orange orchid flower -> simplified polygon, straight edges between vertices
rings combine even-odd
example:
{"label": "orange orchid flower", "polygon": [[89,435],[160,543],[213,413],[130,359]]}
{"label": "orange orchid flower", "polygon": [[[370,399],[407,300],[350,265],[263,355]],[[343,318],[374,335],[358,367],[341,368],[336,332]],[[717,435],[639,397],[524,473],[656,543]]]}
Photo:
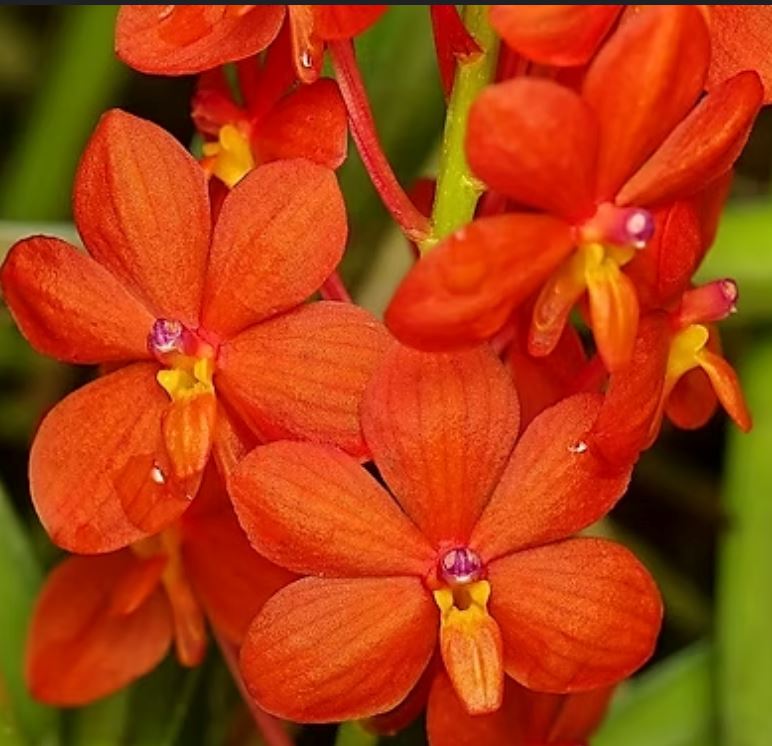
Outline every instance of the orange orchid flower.
{"label": "orange orchid flower", "polygon": [[661,602],[652,578],[628,551],[610,541],[568,538],[605,514],[627,488],[630,467],[610,468],[590,452],[583,440],[599,413],[600,395],[573,395],[536,418],[514,448],[518,425],[517,396],[503,366],[489,349],[478,349],[452,356],[430,355],[394,345],[370,384],[362,406],[363,427],[377,467],[395,498],[352,459],[333,448],[308,443],[276,442],[256,449],[237,466],[228,483],[239,519],[254,547],[272,561],[305,576],[271,597],[253,622],[241,651],[243,679],[260,706],[279,716],[306,722],[363,718],[391,710],[408,696],[438,649],[454,689],[470,714],[490,714],[501,708],[507,675],[527,688],[554,693],[578,692],[613,684],[640,666],[651,655],[661,620]]}
{"label": "orange orchid flower", "polygon": [[[603,5],[496,5],[491,8],[490,17],[491,23],[509,47],[526,58],[540,64],[559,67],[583,65],[589,62],[625,7],[634,15],[643,6]],[[707,80],[708,89],[714,87],[743,70],[754,70],[760,75],[765,87],[764,103],[772,102],[772,64],[769,59],[768,49],[772,38],[772,7],[765,5],[700,5],[710,31],[712,51]]]}
{"label": "orange orchid flower", "polygon": [[752,423],[736,373],[722,356],[715,324],[736,311],[738,292],[736,284],[730,279],[719,280],[694,288],[691,279],[715,235],[719,214],[729,188],[730,178],[722,178],[693,201],[677,203],[656,216],[659,229],[648,247],[631,262],[628,272],[636,287],[644,314],[641,321],[630,364],[612,374],[602,409],[589,442],[610,461],[630,462],[653,443],[659,432],[663,416],[681,428],[694,429],[703,426],[716,410],[719,401],[740,428],[748,432]]}
{"label": "orange orchid flower", "polygon": [[531,323],[529,350],[534,356],[547,355],[556,346],[572,307],[586,295],[589,302],[589,319],[600,355],[611,372],[630,361],[639,317],[639,305],[634,284],[622,269],[656,234],[652,211],[696,195],[729,170],[743,146],[763,96],[757,73],[743,71],[698,100],[703,90],[710,59],[710,39],[703,15],[692,6],[647,7],[621,26],[588,68],[580,94],[547,79],[519,78],[488,87],[471,107],[466,150],[473,171],[491,188],[542,213],[514,213],[479,219],[452,235],[415,266],[399,288],[387,313],[387,324],[402,341],[424,349],[438,349],[468,345],[493,336],[524,300],[539,289]]}
{"label": "orange orchid flower", "polygon": [[286,18],[292,43],[292,57],[298,79],[307,84],[319,78],[325,42],[353,38],[372,25],[386,9],[384,5],[123,5],[119,13],[116,28],[116,52],[121,59],[135,69],[152,74],[176,75],[196,73],[249,57],[262,51],[276,38]]}
{"label": "orange orchid flower", "polygon": [[664,414],[680,428],[693,429],[703,426],[713,414],[719,401],[738,427],[747,433],[751,428],[752,422],[736,372],[721,354],[717,333],[713,324],[734,312],[738,295],[735,283],[730,280],[720,280],[685,291],[679,304],[669,313],[655,311],[643,317],[631,363],[610,377],[608,390],[599,416],[588,441],[594,449],[611,463],[619,462],[628,463],[656,440]]}
{"label": "orange orchid flower", "polygon": [[216,224],[212,227],[204,171],[172,137],[154,125],[116,110],[103,117],[86,150],[77,175],[74,202],[75,219],[88,255],[55,238],[33,237],[14,245],[0,272],[4,298],[24,335],[37,350],[67,362],[119,367],[64,399],[43,420],[30,453],[30,489],[35,506],[53,541],[71,552],[99,553],[125,547],[172,524],[189,506],[213,449],[222,466],[228,433],[242,420],[261,440],[294,437],[332,443],[362,457],[365,453],[357,409],[366,383],[387,342],[387,333],[368,313],[349,304],[326,302],[301,305],[331,273],[342,256],[346,235],[345,208],[333,171],[303,160],[280,161],[257,168],[227,196]]}
{"label": "orange orchid flower", "polygon": [[205,615],[229,643],[240,645],[251,621],[266,599],[294,576],[259,556],[249,545],[236,520],[220,481],[211,473],[195,506],[176,524],[123,550],[97,556],[73,556],[63,561],[49,577],[37,601],[28,636],[26,656],[26,679],[36,699],[59,706],[82,705],[119,689],[157,666],[174,640],[180,664],[193,667],[202,661],[206,644]]}
{"label": "orange orchid flower", "polygon": [[294,87],[294,77],[288,54],[289,36],[283,31],[268,50],[264,61],[254,57],[240,62],[238,67],[240,90],[244,99],[244,106],[237,104],[221,68],[205,72],[199,78],[192,104],[192,115],[197,128],[205,137],[203,165],[208,174],[215,176],[227,186],[232,187],[257,165],[282,159],[303,158],[332,169],[338,168],[346,158],[348,125],[346,110],[336,83],[329,79],[323,79],[306,86]]}

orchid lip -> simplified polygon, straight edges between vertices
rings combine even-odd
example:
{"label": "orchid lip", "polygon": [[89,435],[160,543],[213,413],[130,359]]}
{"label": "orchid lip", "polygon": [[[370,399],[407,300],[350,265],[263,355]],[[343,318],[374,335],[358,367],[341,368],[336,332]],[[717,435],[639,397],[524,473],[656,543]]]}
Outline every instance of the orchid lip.
{"label": "orchid lip", "polygon": [[481,578],[483,569],[483,562],[477,553],[466,547],[457,547],[444,553],[439,561],[439,573],[442,580],[452,585],[471,583]]}

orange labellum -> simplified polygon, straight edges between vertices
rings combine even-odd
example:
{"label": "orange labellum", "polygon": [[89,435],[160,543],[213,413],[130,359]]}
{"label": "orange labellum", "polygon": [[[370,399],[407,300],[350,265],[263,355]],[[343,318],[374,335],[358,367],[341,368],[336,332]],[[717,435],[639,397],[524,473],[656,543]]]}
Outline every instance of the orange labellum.
{"label": "orange labellum", "polygon": [[171,461],[175,477],[181,480],[189,479],[201,473],[206,465],[209,455],[213,438],[217,409],[216,397],[211,392],[195,396],[183,398],[172,403],[163,418],[162,429],[167,453]]}
{"label": "orange labellum", "polygon": [[497,622],[488,614],[487,605],[491,587],[486,580],[444,588],[434,592],[435,600],[441,611],[440,643],[442,658],[456,692],[471,715],[494,712],[501,706],[504,682],[501,635]]}

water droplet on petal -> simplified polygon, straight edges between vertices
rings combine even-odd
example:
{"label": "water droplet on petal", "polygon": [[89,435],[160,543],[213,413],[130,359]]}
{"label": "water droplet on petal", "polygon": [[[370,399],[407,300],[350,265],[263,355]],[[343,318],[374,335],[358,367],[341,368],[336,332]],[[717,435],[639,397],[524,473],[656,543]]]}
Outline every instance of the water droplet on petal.
{"label": "water droplet on petal", "polygon": [[162,21],[169,17],[175,10],[175,5],[164,5],[158,13],[157,17],[159,21]]}
{"label": "water droplet on petal", "polygon": [[156,463],[151,467],[150,474],[151,480],[155,483],[159,485],[164,485],[166,482],[166,476],[162,469]]}
{"label": "water droplet on petal", "polygon": [[586,442],[582,441],[578,441],[567,448],[572,453],[576,454],[580,454],[584,453],[588,450],[588,446]]}
{"label": "water droplet on petal", "polygon": [[308,69],[312,69],[313,63],[312,56],[308,50],[304,50],[300,55],[300,62],[302,67]]}
{"label": "water droplet on petal", "polygon": [[114,476],[115,490],[128,520],[136,526],[149,534],[156,533],[172,523],[186,510],[189,504],[188,490],[178,483],[170,469],[160,463],[158,458],[153,454],[130,456],[123,467],[118,469]]}

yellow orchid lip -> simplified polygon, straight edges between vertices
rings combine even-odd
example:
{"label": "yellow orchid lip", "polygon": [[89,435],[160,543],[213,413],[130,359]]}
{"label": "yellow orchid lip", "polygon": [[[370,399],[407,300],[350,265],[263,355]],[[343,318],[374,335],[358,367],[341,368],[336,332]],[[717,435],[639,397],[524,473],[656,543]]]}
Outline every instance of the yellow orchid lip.
{"label": "yellow orchid lip", "polygon": [[187,356],[178,356],[171,367],[159,371],[156,377],[159,384],[169,395],[173,402],[199,395],[214,393],[213,377],[214,369],[214,360],[210,358],[199,358]]}
{"label": "yellow orchid lip", "polygon": [[501,706],[504,682],[502,640],[498,624],[488,612],[488,603],[491,593],[491,586],[485,579],[443,587],[433,592],[434,599],[440,610],[440,646],[443,662],[456,692],[470,714],[482,714],[495,711]]}
{"label": "yellow orchid lip", "polygon": [[709,330],[702,324],[693,324],[680,331],[672,338],[668,358],[666,380],[671,383],[670,388],[688,371],[700,366],[700,354],[705,348],[709,340]]}
{"label": "yellow orchid lip", "polygon": [[206,162],[207,170],[232,189],[248,172],[255,168],[256,163],[252,151],[248,134],[234,124],[226,124],[220,128],[217,141],[208,142],[203,145],[202,151]]}

